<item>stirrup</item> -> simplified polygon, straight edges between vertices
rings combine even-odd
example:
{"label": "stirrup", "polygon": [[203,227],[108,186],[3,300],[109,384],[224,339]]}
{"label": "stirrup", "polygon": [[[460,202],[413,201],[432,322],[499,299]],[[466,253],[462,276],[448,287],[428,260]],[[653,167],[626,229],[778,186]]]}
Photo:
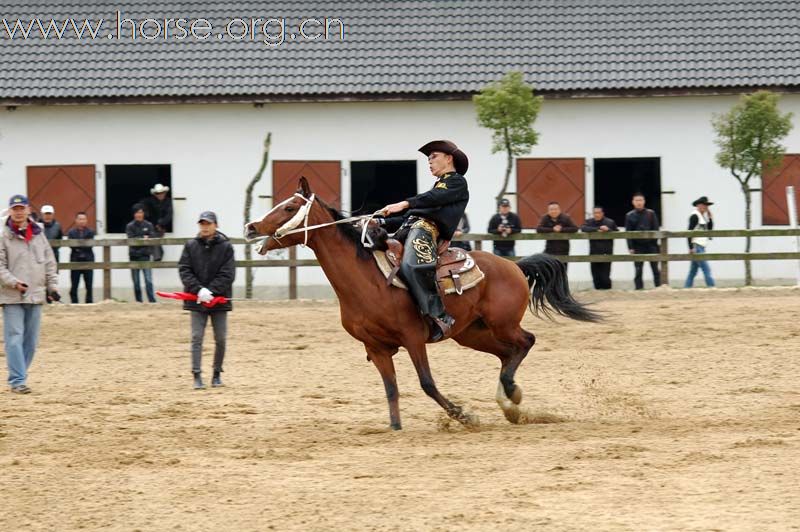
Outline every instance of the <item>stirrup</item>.
{"label": "stirrup", "polygon": [[429,326],[430,332],[428,341],[432,343],[436,343],[450,338],[455,320],[450,316],[445,314],[444,319],[437,318],[432,316],[427,317],[430,319]]}

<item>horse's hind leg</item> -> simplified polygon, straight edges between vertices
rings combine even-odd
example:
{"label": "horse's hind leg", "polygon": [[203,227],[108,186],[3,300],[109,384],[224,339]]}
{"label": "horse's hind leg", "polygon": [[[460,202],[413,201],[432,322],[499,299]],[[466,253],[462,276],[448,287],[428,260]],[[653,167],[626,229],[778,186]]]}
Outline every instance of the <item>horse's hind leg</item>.
{"label": "horse's hind leg", "polygon": [[426,394],[433,399],[444,409],[448,416],[467,426],[474,426],[479,424],[477,417],[467,412],[461,407],[452,403],[438,391],[429,366],[425,344],[421,344],[421,346],[413,347],[407,347],[408,351],[419,377],[421,386]]}
{"label": "horse's hind leg", "polygon": [[390,414],[390,427],[394,430],[401,430],[401,424],[399,406],[399,395],[395,369],[393,363],[392,356],[396,351],[365,346],[369,356],[368,357],[376,367],[381,375],[385,388]]}
{"label": "horse's hind leg", "polygon": [[519,366],[535,343],[535,336],[518,325],[513,326],[505,324],[493,329],[479,321],[474,324],[455,338],[458,343],[467,347],[496,355],[501,361],[501,368],[496,399],[506,418],[513,423],[519,422],[521,413],[518,407],[522,399],[522,388],[515,383],[515,374]]}

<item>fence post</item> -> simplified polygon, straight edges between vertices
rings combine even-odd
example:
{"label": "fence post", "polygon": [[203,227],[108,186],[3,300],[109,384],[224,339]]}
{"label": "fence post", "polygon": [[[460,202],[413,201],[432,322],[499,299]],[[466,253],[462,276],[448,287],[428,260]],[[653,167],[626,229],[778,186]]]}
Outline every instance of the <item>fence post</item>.
{"label": "fence post", "polygon": [[[293,265],[289,266],[289,300],[297,300],[297,267]],[[297,254],[296,247],[293,246],[289,248],[289,259],[293,264],[297,259]]]}
{"label": "fence post", "polygon": [[111,246],[103,246],[103,294],[103,300],[109,300],[112,298],[111,293],[111,271],[110,267],[111,257]]}
{"label": "fence post", "polygon": [[482,251],[482,242],[481,240],[477,240],[473,243],[475,243],[475,250],[478,251]]}
{"label": "fence post", "polygon": [[[665,261],[661,262],[661,284],[669,286],[669,261]],[[663,255],[667,255],[669,251],[668,246],[668,238],[664,237],[661,240],[660,253]]]}

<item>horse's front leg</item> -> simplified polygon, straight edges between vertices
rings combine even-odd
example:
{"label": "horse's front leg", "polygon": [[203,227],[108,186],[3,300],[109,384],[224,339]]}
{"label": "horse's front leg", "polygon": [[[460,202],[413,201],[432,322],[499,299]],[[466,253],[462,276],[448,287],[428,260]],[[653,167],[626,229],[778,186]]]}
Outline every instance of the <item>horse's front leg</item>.
{"label": "horse's front leg", "polygon": [[478,427],[480,424],[478,417],[466,411],[460,406],[454,404],[441,394],[437,388],[430,369],[426,348],[424,342],[421,345],[413,347],[407,347],[408,351],[419,377],[420,384],[426,394],[433,399],[445,410],[449,417],[458,421],[466,426]]}
{"label": "horse's front leg", "polygon": [[399,393],[397,383],[395,370],[392,358],[393,354],[397,352],[397,349],[378,348],[366,345],[368,356],[380,373],[383,381],[389,406],[390,420],[390,427],[394,430],[399,430],[402,428],[401,424],[399,406]]}

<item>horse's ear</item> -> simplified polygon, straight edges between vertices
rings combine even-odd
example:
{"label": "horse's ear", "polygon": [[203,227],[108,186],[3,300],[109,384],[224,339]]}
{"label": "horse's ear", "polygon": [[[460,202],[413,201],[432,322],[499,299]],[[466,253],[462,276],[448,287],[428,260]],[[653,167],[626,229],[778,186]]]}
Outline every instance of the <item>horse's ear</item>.
{"label": "horse's ear", "polygon": [[299,186],[298,191],[301,192],[304,197],[309,198],[312,193],[310,186],[306,177],[302,175],[299,181]]}

